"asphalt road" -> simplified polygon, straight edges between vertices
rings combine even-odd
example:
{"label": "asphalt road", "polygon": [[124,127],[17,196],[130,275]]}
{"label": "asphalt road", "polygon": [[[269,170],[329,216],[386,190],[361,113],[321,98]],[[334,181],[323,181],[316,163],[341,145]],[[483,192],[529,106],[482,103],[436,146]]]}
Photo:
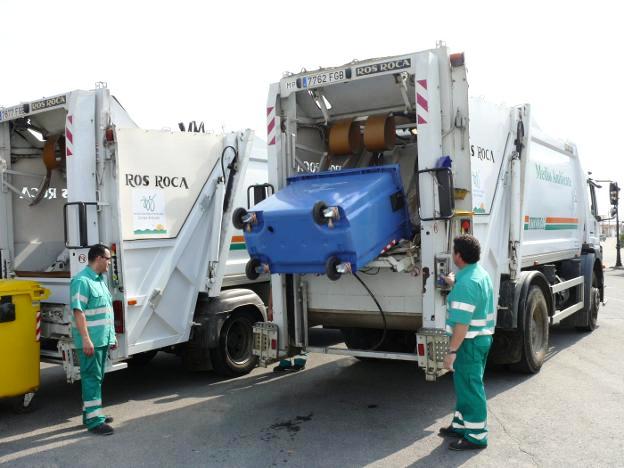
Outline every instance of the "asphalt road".
{"label": "asphalt road", "polygon": [[[38,395],[38,410],[29,415],[13,415],[5,404],[0,404],[0,463],[17,466],[171,466],[175,465],[242,466],[473,466],[624,466],[624,439],[621,435],[621,424],[624,419],[624,319],[624,270],[606,270],[608,304],[600,309],[599,328],[589,335],[566,329],[552,328],[549,357],[538,376],[523,376],[500,370],[488,370],[486,384],[489,400],[490,447],[478,453],[458,453],[447,450],[447,442],[435,435],[439,427],[449,423],[454,397],[450,377],[429,384],[414,364],[382,361],[363,362],[349,358],[312,355],[304,372],[281,376],[268,369],[257,369],[248,376],[225,381],[212,374],[194,374],[183,371],[176,358],[162,353],[148,366],[138,370],[124,370],[108,375],[104,385],[104,400],[107,412],[115,418],[116,433],[108,438],[90,435],[81,428],[79,384],[67,385],[61,368],[47,365],[42,370],[42,387]],[[326,343],[340,341],[340,334],[325,330],[313,330],[313,340]],[[614,263],[614,241],[608,240],[605,253],[607,266]]]}

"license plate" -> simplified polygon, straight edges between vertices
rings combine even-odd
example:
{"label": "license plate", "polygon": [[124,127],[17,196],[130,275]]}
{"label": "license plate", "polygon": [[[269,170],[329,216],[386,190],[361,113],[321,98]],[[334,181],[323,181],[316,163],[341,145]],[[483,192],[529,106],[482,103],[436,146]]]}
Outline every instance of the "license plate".
{"label": "license plate", "polygon": [[312,88],[326,85],[332,83],[343,81],[347,78],[347,73],[345,69],[339,70],[326,72],[322,72],[307,76],[302,78],[302,88]]}

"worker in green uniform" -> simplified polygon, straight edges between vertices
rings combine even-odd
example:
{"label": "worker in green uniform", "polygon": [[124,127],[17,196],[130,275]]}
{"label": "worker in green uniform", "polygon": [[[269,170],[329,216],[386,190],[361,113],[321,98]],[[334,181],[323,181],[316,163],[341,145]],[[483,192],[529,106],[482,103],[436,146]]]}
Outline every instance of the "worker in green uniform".
{"label": "worker in green uniform", "polygon": [[72,335],[80,363],[83,407],[83,422],[90,432],[100,435],[111,435],[114,431],[110,424],[114,419],[103,414],[101,389],[105,371],[105,366],[109,348],[116,347],[116,338],[114,329],[112,299],[104,274],[108,269],[111,257],[110,250],[101,243],[90,248],[88,255],[88,266],[72,278],[70,289],[70,301],[73,314]]}
{"label": "worker in green uniform", "polygon": [[456,396],[456,405],[453,419],[450,426],[440,429],[440,436],[458,438],[448,446],[452,450],[471,450],[487,448],[488,440],[486,396],[484,387],[483,378],[488,353],[491,346],[495,323],[495,306],[492,282],[487,272],[477,263],[480,258],[480,244],[474,236],[463,235],[454,239],[453,254],[454,263],[459,269],[456,277],[452,274],[444,278],[452,288],[447,300],[447,331],[450,335],[449,351],[444,361],[444,368],[454,372],[453,379]]}

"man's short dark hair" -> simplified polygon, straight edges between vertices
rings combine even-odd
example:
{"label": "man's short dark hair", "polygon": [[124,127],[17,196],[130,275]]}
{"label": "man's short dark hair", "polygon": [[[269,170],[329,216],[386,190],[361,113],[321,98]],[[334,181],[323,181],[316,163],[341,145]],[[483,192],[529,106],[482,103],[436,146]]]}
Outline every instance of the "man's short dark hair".
{"label": "man's short dark hair", "polygon": [[457,237],[454,240],[454,252],[459,253],[464,262],[469,264],[473,264],[478,262],[480,258],[480,251],[481,251],[479,242],[474,236],[465,234]]}
{"label": "man's short dark hair", "polygon": [[88,255],[88,259],[89,263],[93,262],[94,261],[99,257],[106,257],[106,250],[107,250],[111,251],[109,247],[103,244],[97,244],[93,246],[89,249]]}

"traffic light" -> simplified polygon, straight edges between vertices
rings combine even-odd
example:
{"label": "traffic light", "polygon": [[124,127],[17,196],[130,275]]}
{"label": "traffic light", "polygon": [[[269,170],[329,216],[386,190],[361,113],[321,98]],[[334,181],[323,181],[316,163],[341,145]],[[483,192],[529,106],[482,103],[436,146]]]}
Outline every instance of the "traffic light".
{"label": "traffic light", "polygon": [[617,206],[619,197],[618,196],[619,188],[617,182],[611,182],[609,188],[610,204],[614,206]]}

